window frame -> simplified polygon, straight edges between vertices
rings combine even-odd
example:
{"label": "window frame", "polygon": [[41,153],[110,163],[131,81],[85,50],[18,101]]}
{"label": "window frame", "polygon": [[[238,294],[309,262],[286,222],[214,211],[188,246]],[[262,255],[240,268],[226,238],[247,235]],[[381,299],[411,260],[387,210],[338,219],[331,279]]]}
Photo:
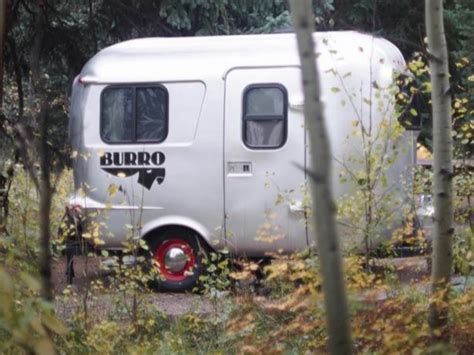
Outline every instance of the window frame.
{"label": "window frame", "polygon": [[[243,92],[242,109],[242,116],[241,120],[242,124],[242,141],[247,148],[254,150],[274,150],[279,149],[286,144],[288,136],[288,93],[286,87],[280,83],[254,83],[246,86]],[[283,111],[282,115],[254,115],[245,113],[247,109],[248,95],[249,91],[256,89],[279,89],[283,95]],[[253,146],[247,143],[246,124],[246,120],[257,121],[283,121],[283,138],[280,145],[276,146]]]}
{"label": "window frame", "polygon": [[[150,144],[157,144],[165,141],[169,133],[169,93],[167,89],[164,85],[158,83],[148,84],[141,84],[126,83],[122,84],[114,84],[105,86],[102,90],[100,96],[100,119],[99,130],[101,140],[105,143],[113,145]],[[120,142],[107,140],[104,136],[104,116],[103,112],[104,104],[104,93],[110,89],[132,89],[132,140]],[[137,89],[146,89],[148,88],[157,88],[162,89],[165,95],[165,134],[161,140],[137,140],[137,127],[138,123],[137,116]]]}

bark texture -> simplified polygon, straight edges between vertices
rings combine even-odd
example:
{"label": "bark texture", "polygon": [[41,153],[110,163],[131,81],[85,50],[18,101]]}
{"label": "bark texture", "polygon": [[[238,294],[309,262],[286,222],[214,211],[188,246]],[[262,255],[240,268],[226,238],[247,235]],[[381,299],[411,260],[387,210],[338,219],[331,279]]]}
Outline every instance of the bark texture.
{"label": "bark texture", "polygon": [[[39,192],[39,205],[40,253],[38,263],[41,280],[41,296],[47,301],[52,301],[53,297],[51,277],[51,258],[50,241],[51,237],[50,224],[50,214],[53,189],[51,185],[50,176],[51,164],[47,140],[48,116],[49,106],[45,79],[41,69],[41,60],[46,29],[45,7],[43,0],[37,0],[35,4],[35,33],[30,52],[30,71],[31,75],[29,88],[32,98],[32,103],[28,114],[23,115],[21,107],[19,118],[15,125],[15,139],[19,154],[24,165]],[[37,132],[32,130],[31,126],[37,126]],[[39,163],[39,172],[35,164]]]}
{"label": "bark texture", "polygon": [[434,206],[435,210],[432,261],[432,300],[430,304],[429,320],[432,337],[436,339],[447,338],[448,295],[452,268],[452,240],[454,231],[453,220],[452,179],[453,175],[452,156],[452,136],[451,103],[448,62],[448,56],[443,19],[443,0],[426,0],[425,5],[426,28],[428,39],[429,61],[431,76],[432,91],[431,95],[433,120],[433,170],[434,174],[433,189]]}
{"label": "bark texture", "polygon": [[4,73],[4,56],[6,39],[7,25],[6,26],[7,20],[7,11],[8,7],[7,4],[8,0],[0,0],[0,110],[3,105],[3,89],[4,83],[3,85]]}
{"label": "bark texture", "polygon": [[37,117],[40,136],[39,139],[39,153],[40,175],[39,179],[40,205],[40,248],[41,252],[40,256],[39,265],[42,284],[42,297],[49,302],[53,300],[51,276],[51,258],[50,241],[51,237],[50,226],[50,217],[52,194],[52,190],[50,182],[50,170],[51,168],[47,143],[48,109],[49,108],[48,101],[44,85],[44,80],[41,76],[41,55],[45,33],[45,18],[44,9],[41,2],[37,3],[36,34],[31,53],[31,76],[34,93],[40,103],[39,111]]}
{"label": "bark texture", "polygon": [[315,44],[313,40],[314,24],[314,17],[311,0],[290,0],[292,22],[296,32],[301,64],[305,103],[304,107],[305,123],[309,130],[312,165],[313,171],[308,174],[310,178],[312,194],[314,223],[316,228],[317,243],[321,268],[323,288],[329,339],[328,348],[331,354],[352,354],[350,323],[344,279],[342,261],[336,227],[336,208],[332,194],[331,179],[331,160],[330,145],[323,114],[324,106],[320,99],[320,85],[315,56]]}

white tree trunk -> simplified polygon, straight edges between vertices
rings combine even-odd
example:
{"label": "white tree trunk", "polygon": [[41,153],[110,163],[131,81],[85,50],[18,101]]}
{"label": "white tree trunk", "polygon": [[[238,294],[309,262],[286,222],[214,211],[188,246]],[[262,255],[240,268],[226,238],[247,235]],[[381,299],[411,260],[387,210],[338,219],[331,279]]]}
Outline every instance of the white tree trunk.
{"label": "white tree trunk", "polygon": [[292,22],[296,32],[301,63],[305,103],[304,107],[305,123],[309,130],[313,171],[308,174],[311,180],[313,212],[321,270],[329,339],[328,348],[331,354],[352,354],[352,347],[349,316],[341,256],[336,228],[336,207],[332,196],[331,179],[331,160],[330,145],[323,114],[323,104],[320,100],[320,85],[315,56],[315,45],[312,37],[314,30],[314,17],[311,0],[290,0]]}
{"label": "white tree trunk", "polygon": [[452,138],[451,103],[448,62],[448,56],[443,19],[443,0],[426,0],[425,6],[426,28],[428,39],[429,63],[431,72],[433,128],[433,155],[434,159],[433,168],[434,175],[433,188],[434,206],[435,210],[432,261],[432,297],[437,298],[442,297],[443,303],[431,303],[429,319],[432,335],[436,338],[445,337],[448,311],[447,303],[449,294],[448,290],[452,269],[452,240],[454,231],[453,224],[453,212],[452,179],[453,175],[452,156]]}

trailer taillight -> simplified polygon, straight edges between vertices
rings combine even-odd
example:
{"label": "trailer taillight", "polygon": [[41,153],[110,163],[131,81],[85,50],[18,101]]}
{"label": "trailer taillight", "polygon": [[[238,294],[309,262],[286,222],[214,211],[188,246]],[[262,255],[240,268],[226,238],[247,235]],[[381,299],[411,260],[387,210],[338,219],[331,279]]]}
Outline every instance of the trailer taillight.
{"label": "trailer taillight", "polygon": [[97,78],[93,76],[89,75],[81,75],[80,77],[79,75],[78,82],[83,85],[98,83],[99,82]]}
{"label": "trailer taillight", "polygon": [[73,204],[66,207],[66,213],[71,217],[76,218],[80,218],[82,214],[82,209],[81,205],[77,204]]}

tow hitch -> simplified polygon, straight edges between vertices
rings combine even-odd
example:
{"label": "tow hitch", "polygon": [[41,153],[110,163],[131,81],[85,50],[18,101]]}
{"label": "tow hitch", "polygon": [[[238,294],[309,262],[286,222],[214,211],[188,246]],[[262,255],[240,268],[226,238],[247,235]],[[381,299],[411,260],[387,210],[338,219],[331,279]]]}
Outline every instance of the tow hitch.
{"label": "tow hitch", "polygon": [[81,210],[80,206],[76,205],[65,207],[65,214],[63,218],[63,222],[60,227],[58,233],[64,237],[65,247],[63,251],[63,255],[66,254],[66,268],[65,273],[68,284],[72,284],[75,275],[74,270],[74,256],[86,254],[89,247],[82,237]]}

